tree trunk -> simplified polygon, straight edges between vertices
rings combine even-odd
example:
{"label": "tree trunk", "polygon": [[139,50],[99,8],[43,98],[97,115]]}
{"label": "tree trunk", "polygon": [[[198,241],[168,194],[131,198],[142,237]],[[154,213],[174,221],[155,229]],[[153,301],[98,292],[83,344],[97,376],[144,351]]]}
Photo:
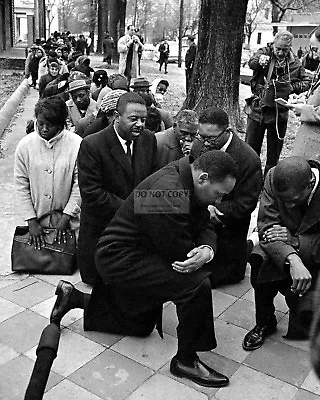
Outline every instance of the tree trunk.
{"label": "tree trunk", "polygon": [[119,12],[118,1],[116,0],[110,0],[110,33],[114,41],[115,49],[114,47],[113,61],[116,62],[118,61],[118,55],[117,48],[118,36],[119,38],[118,31]]}
{"label": "tree trunk", "polygon": [[230,124],[234,127],[241,126],[239,106],[239,85],[241,54],[244,32],[244,26],[246,18],[246,12],[248,0],[239,0],[235,3],[229,0],[202,0],[200,10],[198,44],[198,51],[195,63],[191,86],[184,104],[183,108],[194,109],[199,112],[205,108],[212,106],[217,106],[224,109],[228,113],[230,120]]}
{"label": "tree trunk", "polygon": [[182,39],[183,33],[184,15],[184,0],[180,0],[179,20],[179,41],[178,60],[178,67],[181,67],[182,61]]}
{"label": "tree trunk", "polygon": [[123,36],[125,34],[126,30],[125,22],[126,12],[127,0],[121,0],[118,2],[119,12],[119,32],[120,36]]}
{"label": "tree trunk", "polygon": [[105,33],[108,29],[108,0],[99,0],[98,3],[98,33],[97,52],[98,52],[102,53],[103,49],[103,42],[105,34]]}

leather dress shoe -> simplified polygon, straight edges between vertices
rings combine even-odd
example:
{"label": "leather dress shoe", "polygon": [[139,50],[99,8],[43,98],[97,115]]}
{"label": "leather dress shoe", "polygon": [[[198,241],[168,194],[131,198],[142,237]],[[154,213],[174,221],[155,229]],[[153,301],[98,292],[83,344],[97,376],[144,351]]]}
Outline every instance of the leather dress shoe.
{"label": "leather dress shoe", "polygon": [[74,286],[70,283],[62,280],[61,279],[56,288],[55,294],[57,295],[57,298],[51,313],[50,318],[50,323],[54,323],[59,326],[62,318],[70,309],[69,300],[71,294],[74,289]]}
{"label": "leather dress shoe", "polygon": [[184,364],[177,359],[177,356],[172,358],[170,366],[170,370],[172,374],[178,377],[183,377],[189,379],[198,384],[203,386],[210,387],[223,387],[229,385],[229,379],[225,375],[221,374],[208,366],[198,359],[194,360],[192,365],[189,366]]}
{"label": "leather dress shoe", "polygon": [[276,332],[276,325],[256,325],[253,329],[246,334],[243,341],[242,346],[244,350],[249,351],[255,350],[261,347],[263,344],[266,338],[267,337],[275,332]]}

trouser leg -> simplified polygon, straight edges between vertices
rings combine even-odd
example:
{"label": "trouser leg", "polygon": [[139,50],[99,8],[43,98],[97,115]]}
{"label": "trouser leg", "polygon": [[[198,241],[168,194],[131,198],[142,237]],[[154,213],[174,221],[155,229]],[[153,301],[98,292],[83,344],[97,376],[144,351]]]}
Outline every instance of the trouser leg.
{"label": "trouser leg", "polygon": [[[123,335],[136,336],[148,336],[153,330],[157,321],[160,311],[162,311],[162,304],[138,315],[130,312],[130,308],[126,309],[120,305],[124,302],[129,302],[130,297],[133,303],[140,302],[135,293],[130,293],[126,290],[122,290],[118,287],[103,284],[100,278],[98,278],[84,312],[84,330],[89,331],[95,331],[111,333]],[[124,300],[128,297],[128,301]]]}
{"label": "trouser leg", "polygon": [[287,121],[283,121],[277,123],[267,124],[267,156],[266,165],[264,173],[266,175],[269,169],[275,166],[278,162],[282,149],[284,141],[282,140],[284,139],[287,127]]}
{"label": "trouser leg", "polygon": [[216,341],[214,329],[213,312],[210,281],[207,277],[194,289],[184,295],[179,299],[173,300],[176,306],[179,323],[177,328],[178,344],[178,350],[177,357],[183,362],[187,363],[192,361],[195,359],[197,351],[208,351],[216,347]]}
{"label": "trouser leg", "polygon": [[255,309],[256,323],[260,325],[276,325],[277,321],[275,315],[274,299],[279,292],[284,293],[286,288],[288,287],[289,281],[285,280],[266,282],[259,283],[258,280],[259,273],[263,262],[262,257],[256,255],[252,255],[250,260],[251,268],[251,284],[254,289],[255,305]]}
{"label": "trouser leg", "polygon": [[266,125],[262,123],[255,121],[249,117],[248,116],[247,123],[246,132],[246,136],[245,141],[254,149],[256,153],[260,156]]}
{"label": "trouser leg", "polygon": [[104,227],[94,226],[82,220],[80,226],[78,243],[77,252],[77,263],[80,273],[82,281],[88,284],[93,285],[98,275],[95,263],[94,256],[96,250],[96,246]]}

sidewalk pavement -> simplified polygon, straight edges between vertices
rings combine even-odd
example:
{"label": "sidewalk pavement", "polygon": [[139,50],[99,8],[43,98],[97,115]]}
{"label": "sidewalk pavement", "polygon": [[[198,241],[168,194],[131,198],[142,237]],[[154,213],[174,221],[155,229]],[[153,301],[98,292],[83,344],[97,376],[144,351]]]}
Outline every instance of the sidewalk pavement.
{"label": "sidewalk pavement", "polygon": [[[219,389],[202,387],[189,381],[172,376],[169,371],[169,363],[177,348],[175,306],[170,303],[165,306],[163,323],[164,341],[154,331],[150,337],[141,339],[93,332],[83,332],[82,327],[82,310],[72,310],[64,319],[58,354],[51,371],[44,399],[89,400],[202,400],[209,399],[232,400],[314,400],[320,398],[320,383],[311,369],[308,342],[283,340],[288,321],[287,308],[282,297],[278,297],[276,302],[278,325],[277,333],[268,338],[262,348],[252,352],[245,352],[241,346],[242,338],[254,325],[254,312],[253,293],[247,272],[246,278],[239,284],[212,291],[218,347],[213,351],[200,354],[201,359],[230,377],[230,386]],[[2,143],[0,202],[0,346],[0,400],[22,400],[34,365],[36,347],[42,331],[47,324],[51,309],[55,300],[55,286],[61,278],[73,282],[77,288],[90,292],[90,287],[82,283],[78,272],[71,277],[11,274],[10,269],[10,250],[14,227],[22,223],[13,199],[13,172],[14,150],[24,131],[26,121],[31,118],[38,95],[37,90],[31,89],[23,104],[24,110],[18,117]]]}

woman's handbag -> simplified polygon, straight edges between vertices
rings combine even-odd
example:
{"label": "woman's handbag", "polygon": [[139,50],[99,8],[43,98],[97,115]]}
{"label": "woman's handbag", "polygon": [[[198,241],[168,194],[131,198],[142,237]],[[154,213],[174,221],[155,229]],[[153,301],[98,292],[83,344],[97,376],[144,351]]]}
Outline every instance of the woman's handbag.
{"label": "woman's handbag", "polygon": [[[13,238],[11,257],[13,271],[18,272],[44,274],[70,275],[73,274],[76,268],[76,241],[75,232],[71,230],[68,231],[66,236],[67,240],[66,243],[59,243],[54,240],[55,236],[55,228],[43,228],[43,234],[45,241],[45,245],[39,250],[35,249],[35,245],[28,245],[29,237],[29,226],[17,226]],[[49,213],[39,219],[39,222],[50,214]]]}

